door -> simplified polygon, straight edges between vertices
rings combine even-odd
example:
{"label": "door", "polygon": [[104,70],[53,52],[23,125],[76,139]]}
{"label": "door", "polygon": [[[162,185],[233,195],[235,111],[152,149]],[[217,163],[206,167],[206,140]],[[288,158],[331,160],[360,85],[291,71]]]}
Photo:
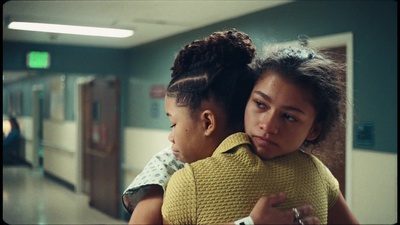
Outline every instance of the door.
{"label": "door", "polygon": [[[346,184],[345,182],[346,160],[346,120],[345,122],[346,114],[346,110],[344,106],[340,109],[343,113],[343,117],[344,121],[334,128],[332,132],[328,135],[326,140],[322,142],[319,146],[313,149],[308,149],[314,154],[325,163],[332,173],[338,180],[340,185],[340,189],[344,197],[345,195],[345,188]],[[338,47],[328,48],[321,50],[322,52],[326,51],[331,52],[328,54],[334,53],[336,60],[342,63],[346,63],[346,46]],[[341,80],[346,83],[346,74],[344,71],[340,76]],[[343,88],[344,97],[341,101],[346,101],[346,85],[344,85]],[[343,106],[346,104],[340,104]]]}
{"label": "door", "polygon": [[121,196],[119,186],[120,175],[119,166],[120,143],[119,124],[119,111],[120,85],[118,79],[114,77],[106,77],[104,78],[98,78],[84,85],[82,94],[83,100],[83,141],[84,148],[83,165],[83,176],[85,185],[84,190],[90,197],[89,205],[113,217],[118,218],[121,202]]}

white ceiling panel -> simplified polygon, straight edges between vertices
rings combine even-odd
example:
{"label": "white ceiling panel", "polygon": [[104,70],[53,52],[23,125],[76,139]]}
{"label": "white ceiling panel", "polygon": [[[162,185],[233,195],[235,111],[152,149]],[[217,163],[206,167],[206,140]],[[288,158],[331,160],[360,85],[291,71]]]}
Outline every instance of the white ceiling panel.
{"label": "white ceiling panel", "polygon": [[[222,0],[207,1],[203,0],[167,0],[157,1],[153,0],[107,1],[94,1],[90,0],[78,1],[74,0],[52,1],[48,0],[44,1],[32,0],[25,1],[14,0],[3,3],[3,40],[64,45],[62,44],[120,48],[127,48],[147,43],[211,24],[291,2],[287,0],[238,0],[234,1]],[[7,23],[13,20],[31,22],[58,23],[70,25],[78,25],[133,29],[135,34],[128,38],[121,39],[71,35],[65,34],[56,34],[11,30],[7,28]]]}

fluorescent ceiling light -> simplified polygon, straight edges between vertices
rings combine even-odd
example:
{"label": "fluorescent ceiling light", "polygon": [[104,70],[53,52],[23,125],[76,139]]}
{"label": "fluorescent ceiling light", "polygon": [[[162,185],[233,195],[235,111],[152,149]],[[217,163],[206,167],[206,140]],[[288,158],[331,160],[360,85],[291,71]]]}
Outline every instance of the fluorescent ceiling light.
{"label": "fluorescent ceiling light", "polygon": [[54,33],[73,34],[78,35],[99,36],[104,37],[125,38],[133,35],[134,32],[131,30],[122,29],[104,28],[95,27],[81,26],[68,25],[50,24],[44,23],[22,22],[11,22],[8,26],[9,29],[23,30],[30,31],[45,32]]}

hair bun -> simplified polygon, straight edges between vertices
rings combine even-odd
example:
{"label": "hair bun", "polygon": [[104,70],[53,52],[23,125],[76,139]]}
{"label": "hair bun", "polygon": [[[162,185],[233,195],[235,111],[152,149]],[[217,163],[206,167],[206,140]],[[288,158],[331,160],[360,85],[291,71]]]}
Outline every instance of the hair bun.
{"label": "hair bun", "polygon": [[250,64],[255,56],[255,48],[249,36],[245,33],[234,29],[224,31],[216,32],[201,40],[195,40],[190,44],[185,46],[176,57],[173,67],[171,69],[173,70],[172,77],[176,75],[197,67],[200,66],[208,66],[217,68],[224,67],[244,67]]}

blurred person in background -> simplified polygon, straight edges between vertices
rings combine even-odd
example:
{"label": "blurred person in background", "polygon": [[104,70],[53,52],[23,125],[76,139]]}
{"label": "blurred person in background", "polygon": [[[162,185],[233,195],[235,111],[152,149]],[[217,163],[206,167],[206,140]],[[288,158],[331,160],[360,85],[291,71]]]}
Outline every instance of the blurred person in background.
{"label": "blurred person in background", "polygon": [[9,134],[5,135],[3,128],[3,164],[6,163],[10,162],[12,159],[17,157],[18,155],[20,139],[21,135],[20,132],[20,128],[17,119],[14,117],[10,117],[8,120],[10,128]]}

